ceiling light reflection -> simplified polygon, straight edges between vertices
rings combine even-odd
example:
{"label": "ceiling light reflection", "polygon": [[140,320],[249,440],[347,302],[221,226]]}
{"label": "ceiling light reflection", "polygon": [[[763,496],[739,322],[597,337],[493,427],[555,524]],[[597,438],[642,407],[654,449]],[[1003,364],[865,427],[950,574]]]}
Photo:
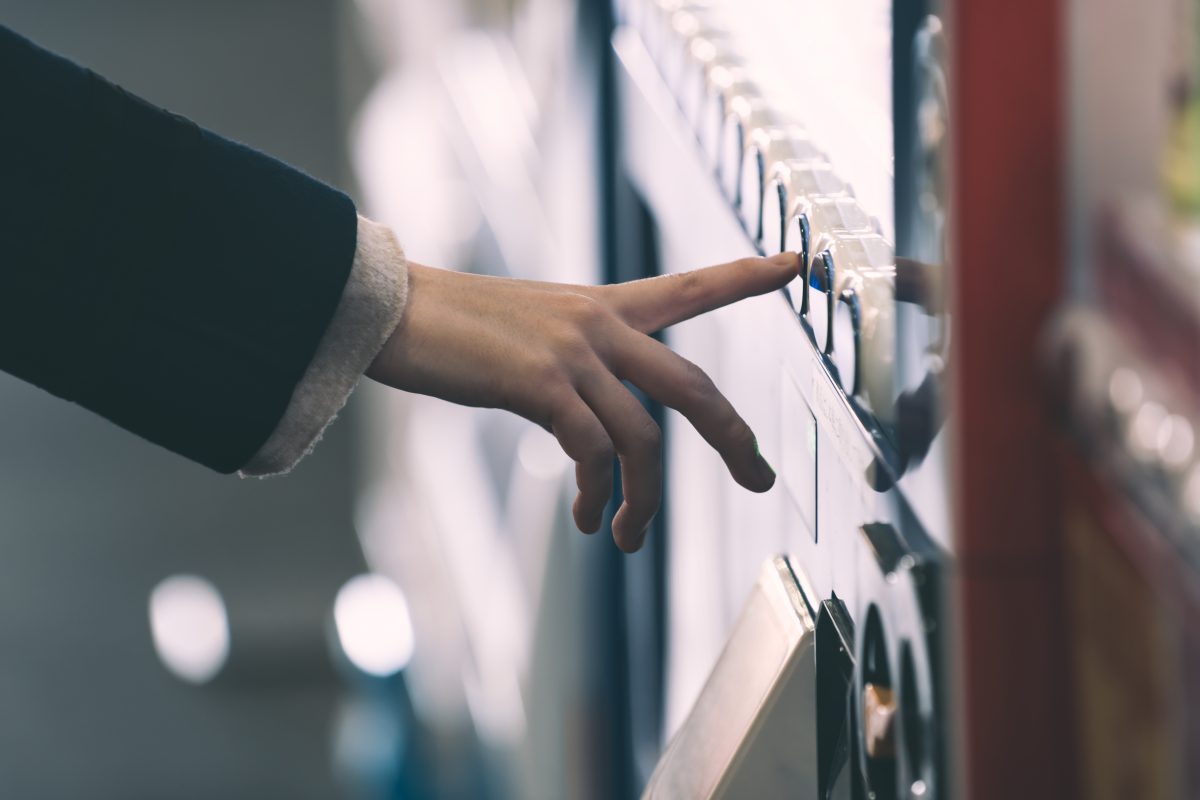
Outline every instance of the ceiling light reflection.
{"label": "ceiling light reflection", "polygon": [[172,674],[189,683],[202,684],[214,679],[227,660],[230,648],[230,634],[225,606],[219,591],[209,580],[193,575],[175,575],[165,579],[152,590],[149,601],[149,619],[154,647],[160,659]]}
{"label": "ceiling light reflection", "polygon": [[376,574],[363,574],[350,579],[338,592],[334,607],[334,618],[338,640],[345,655],[354,666],[365,673],[379,677],[387,677],[403,669],[412,657],[414,646],[414,633],[406,599],[397,585],[386,577]]}

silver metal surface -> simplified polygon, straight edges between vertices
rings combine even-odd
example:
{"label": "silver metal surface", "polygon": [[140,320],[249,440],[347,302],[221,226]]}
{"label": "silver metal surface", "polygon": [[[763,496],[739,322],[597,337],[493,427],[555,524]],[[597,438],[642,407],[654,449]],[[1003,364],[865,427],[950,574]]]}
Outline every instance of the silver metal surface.
{"label": "silver metal surface", "polygon": [[667,85],[677,97],[681,97],[687,71],[695,55],[714,57],[723,50],[728,50],[728,26],[721,16],[703,7],[687,6],[673,12],[667,21],[666,37],[657,58],[660,71]]}
{"label": "silver metal surface", "polygon": [[766,562],[727,643],[685,723],[674,736],[642,796],[647,800],[678,800],[799,796],[815,796],[817,783],[815,611],[785,558],[777,557]]}
{"label": "silver metal surface", "polygon": [[714,70],[719,70],[721,75],[731,78],[744,75],[745,61],[735,52],[728,50],[729,41],[725,37],[711,36],[701,36],[690,41],[687,55],[676,93],[685,118],[695,131],[698,139],[703,143],[704,129],[708,124],[706,114],[716,114],[708,110],[712,96],[710,90]]}
{"label": "silver metal surface", "polygon": [[758,95],[759,90],[744,67],[737,64],[714,64],[708,73],[705,92],[702,107],[695,122],[697,133],[711,170],[719,174],[719,164],[723,151],[723,137],[726,119],[734,97],[746,97]]}
{"label": "silver metal surface", "polygon": [[796,123],[755,128],[748,130],[742,157],[740,199],[739,212],[748,235],[756,245],[761,245],[763,226],[761,214],[764,194],[769,180],[769,171],[775,164],[786,163],[796,166],[807,163],[820,166],[829,164],[823,154],[813,143],[804,128]]}
{"label": "silver metal surface", "polygon": [[[838,341],[839,326],[835,324],[829,350],[833,353],[844,348],[846,359],[855,359],[860,380],[857,389],[842,376],[843,386],[848,392],[859,392],[878,418],[886,422],[892,420],[896,398],[893,393],[895,350],[895,257],[892,245],[876,233],[860,234],[833,231],[816,240],[815,246],[828,255],[833,264],[833,293],[846,307],[843,337],[849,336],[851,341]],[[848,319],[851,307],[857,307],[852,325]]]}
{"label": "silver metal surface", "polygon": [[787,123],[786,119],[752,88],[747,88],[728,97],[720,137],[719,159],[717,165],[717,173],[723,193],[736,210],[741,204],[741,171],[749,131],[756,128],[771,127]]}

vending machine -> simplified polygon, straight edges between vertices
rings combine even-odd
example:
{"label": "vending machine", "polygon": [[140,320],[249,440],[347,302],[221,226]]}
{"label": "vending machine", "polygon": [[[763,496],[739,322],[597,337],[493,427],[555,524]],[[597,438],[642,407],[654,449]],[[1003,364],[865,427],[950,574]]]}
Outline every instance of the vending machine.
{"label": "vending machine", "polygon": [[677,326],[666,333],[667,343],[706,370],[750,423],[778,473],[777,489],[761,497],[745,493],[724,478],[720,461],[680,416],[665,414],[667,494],[659,541],[664,602],[663,755],[646,778],[645,797],[950,797],[949,785],[947,571],[955,545],[950,491],[953,316],[946,289],[951,105],[948,31],[937,7],[870,0],[846,3],[633,1],[622,4],[612,41],[617,108],[616,157],[630,188],[626,204],[642,208],[616,238],[641,241],[642,271],[670,273],[752,255],[799,254],[799,275],[786,289]]}
{"label": "vending machine", "polygon": [[722,478],[720,463],[680,418],[666,411],[668,494],[657,548],[663,599],[662,757],[647,770],[645,797],[1069,797],[1076,772],[1061,514],[1064,493],[1042,353],[1066,283],[1065,84],[1069,38],[1062,4],[864,1],[846,3],[631,0],[619,4],[613,38],[614,160],[629,186],[614,238],[620,262],[645,275],[786,250],[800,254],[800,272],[788,288],[668,330],[665,341],[709,372],[759,435],[763,451],[778,466],[778,490],[752,497]]}

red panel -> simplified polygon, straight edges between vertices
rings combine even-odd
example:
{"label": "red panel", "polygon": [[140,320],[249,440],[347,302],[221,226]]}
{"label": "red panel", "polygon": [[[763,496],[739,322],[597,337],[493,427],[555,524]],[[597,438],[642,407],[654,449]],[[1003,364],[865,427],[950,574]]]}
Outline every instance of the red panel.
{"label": "red panel", "polygon": [[1061,0],[959,1],[952,3],[952,122],[955,139],[952,230],[956,440],[956,552],[959,559],[957,663],[962,678],[963,786],[969,798],[1069,798],[1073,796],[1061,559],[1061,482],[1052,452],[1054,433],[1038,362],[1039,338],[1062,293],[1064,267],[1063,155],[1065,34]]}

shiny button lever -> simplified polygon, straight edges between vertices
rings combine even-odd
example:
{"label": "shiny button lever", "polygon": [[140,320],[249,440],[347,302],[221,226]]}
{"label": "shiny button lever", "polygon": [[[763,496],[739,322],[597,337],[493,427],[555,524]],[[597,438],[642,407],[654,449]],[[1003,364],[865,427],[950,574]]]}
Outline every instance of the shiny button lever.
{"label": "shiny button lever", "polygon": [[748,131],[753,128],[774,126],[782,121],[772,107],[754,90],[747,89],[730,97],[727,104],[720,134],[719,158],[717,165],[717,174],[722,191],[727,199],[735,208],[739,208],[741,200],[741,172]]}
{"label": "shiny button lever", "polygon": [[682,103],[682,94],[688,69],[694,56],[713,58],[721,52],[729,50],[728,23],[717,13],[711,9],[689,5],[675,11],[669,16],[665,38],[658,56],[659,69],[668,87]]}
{"label": "shiny button lever", "polygon": [[827,235],[821,255],[828,261],[830,315],[830,339],[825,350],[832,357],[844,389],[865,399],[878,418],[887,422],[894,416],[895,322],[895,256],[891,244],[876,233],[862,234],[836,232]]}
{"label": "shiny button lever", "polygon": [[835,265],[829,251],[816,254],[811,260],[807,278],[806,319],[813,333],[815,345],[820,352],[829,354],[832,338],[830,329],[833,307],[835,272]]}
{"label": "shiny button lever", "polygon": [[742,158],[740,195],[741,201],[739,208],[744,228],[755,244],[761,246],[764,231],[763,210],[764,197],[769,179],[769,170],[779,163],[787,163],[796,168],[804,164],[822,166],[828,163],[822,152],[814,145],[803,128],[795,123],[765,127],[756,127],[748,130]]}
{"label": "shiny button lever", "polygon": [[846,186],[826,162],[818,160],[784,160],[773,162],[767,167],[761,223],[762,248],[768,256],[776,252],[775,248],[798,253],[802,265],[800,277],[788,289],[796,314],[807,315],[809,307],[808,297],[809,277],[813,256],[816,251],[808,212],[817,201],[847,196]]}
{"label": "shiny button lever", "polygon": [[710,91],[713,70],[720,70],[725,74],[740,80],[745,79],[745,66],[741,57],[730,51],[730,40],[723,35],[705,34],[693,38],[688,45],[681,74],[677,83],[676,96],[685,118],[699,141],[703,144],[708,114],[716,113],[708,110],[714,101]]}
{"label": "shiny button lever", "polygon": [[722,136],[729,108],[735,97],[755,96],[760,92],[743,65],[727,62],[713,62],[707,73],[705,92],[697,117],[694,123],[698,137],[710,167],[715,174],[719,172],[719,164],[722,153]]}

